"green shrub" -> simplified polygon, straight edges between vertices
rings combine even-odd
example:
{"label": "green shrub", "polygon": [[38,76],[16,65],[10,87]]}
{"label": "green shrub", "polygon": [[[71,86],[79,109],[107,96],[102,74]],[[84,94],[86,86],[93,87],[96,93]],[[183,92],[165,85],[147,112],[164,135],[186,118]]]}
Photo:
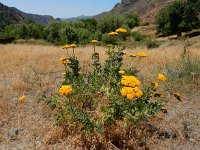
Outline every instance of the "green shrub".
{"label": "green shrub", "polygon": [[150,39],[146,41],[146,44],[147,48],[156,48],[160,46],[160,45],[156,40],[152,40]]}
{"label": "green shrub", "polygon": [[143,35],[139,32],[132,32],[131,35],[135,41],[144,41],[145,40],[145,36]]}

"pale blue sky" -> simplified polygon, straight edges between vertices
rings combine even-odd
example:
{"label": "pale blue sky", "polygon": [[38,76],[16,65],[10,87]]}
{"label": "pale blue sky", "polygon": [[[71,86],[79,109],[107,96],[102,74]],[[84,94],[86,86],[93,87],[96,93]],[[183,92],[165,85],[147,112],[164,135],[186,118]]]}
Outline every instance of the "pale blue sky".
{"label": "pale blue sky", "polygon": [[44,15],[51,15],[55,17],[56,18],[61,18],[74,17],[82,15],[85,15],[90,16],[98,14],[102,12],[111,10],[114,6],[116,4],[122,1],[120,0],[0,0],[0,2],[10,7],[15,7],[22,11],[29,13],[39,14]]}

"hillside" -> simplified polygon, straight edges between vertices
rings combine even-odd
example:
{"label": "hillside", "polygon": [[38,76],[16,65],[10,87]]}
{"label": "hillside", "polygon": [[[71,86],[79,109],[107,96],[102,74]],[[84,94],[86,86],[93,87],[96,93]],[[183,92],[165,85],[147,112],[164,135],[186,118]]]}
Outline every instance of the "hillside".
{"label": "hillside", "polygon": [[32,14],[23,12],[14,7],[11,7],[11,9],[15,10],[17,12],[27,19],[29,19],[37,23],[45,25],[49,23],[48,22],[54,19],[53,16],[48,15],[44,15]]}
{"label": "hillside", "polygon": [[0,4],[0,32],[2,32],[6,26],[12,24],[22,22],[26,19],[21,15],[21,14],[10,8],[6,6],[1,3]]}
{"label": "hillside", "polygon": [[122,0],[121,3],[116,4],[112,10],[108,12],[105,12],[96,16],[96,18],[99,18],[106,15],[111,14],[117,13],[118,14],[125,15],[130,13],[134,13],[139,15],[143,21],[154,21],[155,16],[162,7],[166,6],[170,2],[174,0]]}

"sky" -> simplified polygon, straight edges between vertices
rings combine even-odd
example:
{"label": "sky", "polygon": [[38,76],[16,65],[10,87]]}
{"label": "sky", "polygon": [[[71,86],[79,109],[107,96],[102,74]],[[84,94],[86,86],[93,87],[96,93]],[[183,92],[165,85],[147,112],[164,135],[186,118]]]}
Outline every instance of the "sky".
{"label": "sky", "polygon": [[0,0],[1,3],[10,7],[15,7],[20,10],[24,12],[29,13],[44,15],[51,15],[55,18],[66,18],[80,16],[80,15],[91,16],[96,15],[103,12],[111,10],[114,6],[116,4],[122,1],[120,0]]}

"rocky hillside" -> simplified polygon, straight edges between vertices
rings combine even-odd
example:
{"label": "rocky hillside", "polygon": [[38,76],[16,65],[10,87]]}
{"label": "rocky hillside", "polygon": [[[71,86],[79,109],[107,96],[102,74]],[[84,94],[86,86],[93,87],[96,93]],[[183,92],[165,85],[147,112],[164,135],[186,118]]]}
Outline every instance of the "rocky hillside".
{"label": "rocky hillside", "polygon": [[53,16],[48,15],[44,15],[32,14],[23,12],[14,7],[11,8],[20,14],[27,19],[32,20],[34,22],[45,25],[49,23],[48,22],[54,19]]}
{"label": "rocky hillside", "polygon": [[172,0],[122,0],[121,3],[116,4],[112,10],[108,12],[104,13],[101,14],[97,16],[97,18],[100,17],[104,16],[104,15],[116,13],[124,15],[131,13],[134,13],[139,15],[143,21],[154,21],[155,16],[159,11],[161,8],[169,4],[169,2],[174,1]]}
{"label": "rocky hillside", "polygon": [[25,19],[25,17],[24,17],[19,13],[12,9],[6,6],[1,3],[0,4],[0,32],[2,32],[7,25],[16,23],[23,22]]}

